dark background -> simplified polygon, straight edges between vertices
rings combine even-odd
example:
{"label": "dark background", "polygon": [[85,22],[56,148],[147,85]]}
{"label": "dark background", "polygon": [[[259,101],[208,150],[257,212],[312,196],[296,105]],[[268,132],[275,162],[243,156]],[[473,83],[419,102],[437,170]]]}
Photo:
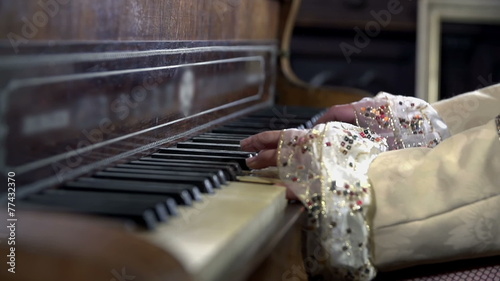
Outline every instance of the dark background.
{"label": "dark background", "polygon": [[[376,36],[370,37],[370,42],[357,53],[350,54],[350,62],[346,59],[340,47],[342,42],[355,47],[356,26],[364,32],[366,24],[377,20],[374,15],[388,10],[386,1],[350,0],[304,0],[298,17],[291,48],[291,60],[293,69],[300,78],[316,85],[350,86],[363,89],[375,94],[380,91],[385,91],[390,93],[413,96],[415,91],[416,57],[417,1],[400,0],[400,13],[391,14],[391,19],[385,27],[381,26],[380,32]],[[440,97],[443,98],[491,85],[500,80],[500,25],[442,23]]]}

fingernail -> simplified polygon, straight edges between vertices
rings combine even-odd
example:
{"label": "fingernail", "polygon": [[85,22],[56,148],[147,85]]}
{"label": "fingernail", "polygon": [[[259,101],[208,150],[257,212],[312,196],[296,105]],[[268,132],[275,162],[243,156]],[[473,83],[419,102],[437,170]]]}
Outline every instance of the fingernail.
{"label": "fingernail", "polygon": [[253,166],[254,161],[255,163],[256,157],[253,156],[248,158],[244,161],[246,161],[246,165],[250,168],[254,167]]}
{"label": "fingernail", "polygon": [[248,143],[248,139],[244,139],[240,141],[240,147],[242,147],[242,148],[246,146]]}
{"label": "fingernail", "polygon": [[252,157],[246,158],[246,163],[249,164],[255,162],[256,158],[255,156],[250,156]]}

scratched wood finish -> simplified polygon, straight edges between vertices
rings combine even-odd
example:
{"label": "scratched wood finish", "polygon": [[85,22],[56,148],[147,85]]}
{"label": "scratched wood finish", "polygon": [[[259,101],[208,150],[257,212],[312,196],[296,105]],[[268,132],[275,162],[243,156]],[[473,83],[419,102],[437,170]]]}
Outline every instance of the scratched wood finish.
{"label": "scratched wood finish", "polygon": [[106,1],[97,0],[81,1],[59,0],[25,0],[21,1],[0,1],[0,33],[3,39],[11,41],[16,45],[22,45],[33,40],[132,40],[136,41],[155,40],[268,40],[277,38],[279,2],[275,0],[214,0],[210,1],[200,0],[149,0],[145,1],[141,0],[122,1],[118,0]]}
{"label": "scratched wood finish", "polygon": [[[0,125],[6,128],[5,133],[0,136],[0,167],[18,174],[19,196],[23,196],[26,185],[39,183],[43,177],[54,185],[107,165],[114,161],[124,161],[128,157],[138,157],[156,151],[158,146],[168,146],[227,120],[271,103],[275,77],[276,46],[271,42],[265,45],[256,45],[250,42],[185,41],[142,42],[60,44],[49,46],[36,45],[29,48],[23,48],[19,55],[1,57],[2,50],[10,48],[0,46],[0,97],[4,104],[0,111]],[[42,49],[44,53],[32,56]],[[40,189],[49,187],[38,185]]]}
{"label": "scratched wood finish", "polygon": [[[204,46],[239,45],[258,44],[262,43],[276,45],[278,36],[280,2],[273,0],[216,0],[212,1],[192,0],[163,1],[159,0],[139,1],[112,1],[27,0],[23,1],[0,1],[0,56],[11,56],[62,53],[66,52],[70,55],[80,52],[139,52],[168,48],[161,42],[185,42],[177,44],[181,48],[192,46]],[[27,163],[28,159],[36,160],[40,154],[51,155],[59,154],[68,146],[55,143],[55,134],[48,134],[43,137],[38,136],[36,147],[30,148],[30,153],[20,153],[23,157],[4,157],[9,165],[13,161]],[[90,97],[97,91],[109,91],[110,98],[120,94],[118,88],[129,87],[125,92],[131,93],[130,85],[134,83],[130,78],[99,86],[92,82],[78,85],[79,97],[89,97],[87,104],[96,103]],[[189,122],[182,122],[164,129],[171,137],[218,118],[249,107],[248,105],[228,108],[212,114],[210,118],[191,118]],[[137,119],[134,124],[120,122],[110,125],[117,128],[131,128],[136,131],[161,122],[175,121],[176,105],[174,100],[171,105],[174,109],[164,111],[162,115],[155,118]],[[82,67],[76,65],[67,67],[68,74],[76,73],[76,69],[80,69],[80,73],[86,73],[117,69],[148,67],[146,60],[138,60],[125,64],[105,66],[99,61]],[[86,164],[132,149],[134,145],[124,143],[113,147],[105,147],[103,151],[94,150],[94,154],[85,159]],[[213,93],[220,87],[223,71],[215,68],[211,71],[204,71],[202,82],[213,86]],[[41,108],[36,106],[28,99],[17,99],[24,101],[15,108],[11,105],[8,110],[15,112],[40,112]],[[29,183],[54,174],[54,168],[30,172],[29,178],[24,177],[20,178],[21,182]],[[49,92],[55,96],[59,92],[61,97],[76,91],[58,87],[32,89],[32,92]],[[7,66],[3,68],[8,70],[0,78],[0,90],[8,85],[10,80],[26,77],[27,72],[13,78]],[[166,134],[156,132],[154,137],[149,136],[138,136],[134,143],[140,145],[154,142]],[[244,95],[249,91],[248,87],[233,85],[239,92],[227,96],[226,100],[217,102],[232,103],[238,95]],[[181,54],[167,62],[159,61],[165,65],[185,64],[189,63],[185,55]],[[48,63],[45,73],[31,75],[31,77],[45,76],[56,68]],[[207,96],[206,101],[197,100],[196,104],[207,106],[216,100]],[[269,104],[272,98],[268,88],[263,99],[258,102]],[[231,58],[231,56],[216,54],[213,60]],[[273,68],[266,69],[267,75],[274,76],[277,71]],[[167,77],[173,86],[179,77]],[[85,130],[100,129],[98,124]],[[63,138],[74,143],[73,136]],[[5,60],[0,57],[0,70]],[[28,66],[24,68],[32,73],[33,68]],[[15,138],[10,137],[11,143],[17,143]],[[54,149],[48,149],[45,144],[50,144]],[[87,48],[74,48],[86,44]],[[268,81],[275,81],[274,77],[269,77]],[[79,123],[75,123],[74,128],[79,128]],[[220,82],[210,82],[211,78]],[[20,126],[10,126],[11,130]],[[51,100],[46,98],[44,105]],[[172,142],[180,139],[173,137]],[[190,136],[184,134],[181,139]],[[62,102],[53,100],[54,104]],[[9,146],[8,153],[13,152]],[[138,42],[136,46],[130,43]],[[151,66],[157,62],[151,61]]]}

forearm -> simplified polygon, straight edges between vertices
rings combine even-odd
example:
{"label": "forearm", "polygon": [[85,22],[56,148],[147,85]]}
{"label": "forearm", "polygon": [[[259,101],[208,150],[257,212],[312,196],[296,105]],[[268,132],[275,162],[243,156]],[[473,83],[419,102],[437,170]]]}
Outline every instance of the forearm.
{"label": "forearm", "polygon": [[500,236],[498,236],[500,207],[500,142],[494,119],[486,124],[460,133],[444,141],[433,149],[423,148],[414,148],[387,152],[379,155],[371,164],[368,173],[369,178],[374,190],[374,199],[376,206],[372,227],[374,245],[373,260],[376,267],[384,269],[410,265],[418,263],[494,254],[500,253]]}

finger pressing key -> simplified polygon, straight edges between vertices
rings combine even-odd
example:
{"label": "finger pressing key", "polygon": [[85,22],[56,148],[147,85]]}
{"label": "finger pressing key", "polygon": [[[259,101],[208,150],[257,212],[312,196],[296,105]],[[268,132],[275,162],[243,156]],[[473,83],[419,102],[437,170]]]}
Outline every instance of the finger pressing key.
{"label": "finger pressing key", "polygon": [[260,152],[256,156],[249,158],[246,159],[246,163],[249,168],[254,169],[261,169],[266,168],[272,166],[276,166],[277,162],[277,150],[275,149],[271,149],[267,150],[264,150]]}
{"label": "finger pressing key", "polygon": [[279,129],[274,131],[268,131],[257,134],[252,136],[245,139],[240,142],[241,150],[245,151],[258,152],[262,150],[269,149],[276,149],[280,138],[281,132]]}

